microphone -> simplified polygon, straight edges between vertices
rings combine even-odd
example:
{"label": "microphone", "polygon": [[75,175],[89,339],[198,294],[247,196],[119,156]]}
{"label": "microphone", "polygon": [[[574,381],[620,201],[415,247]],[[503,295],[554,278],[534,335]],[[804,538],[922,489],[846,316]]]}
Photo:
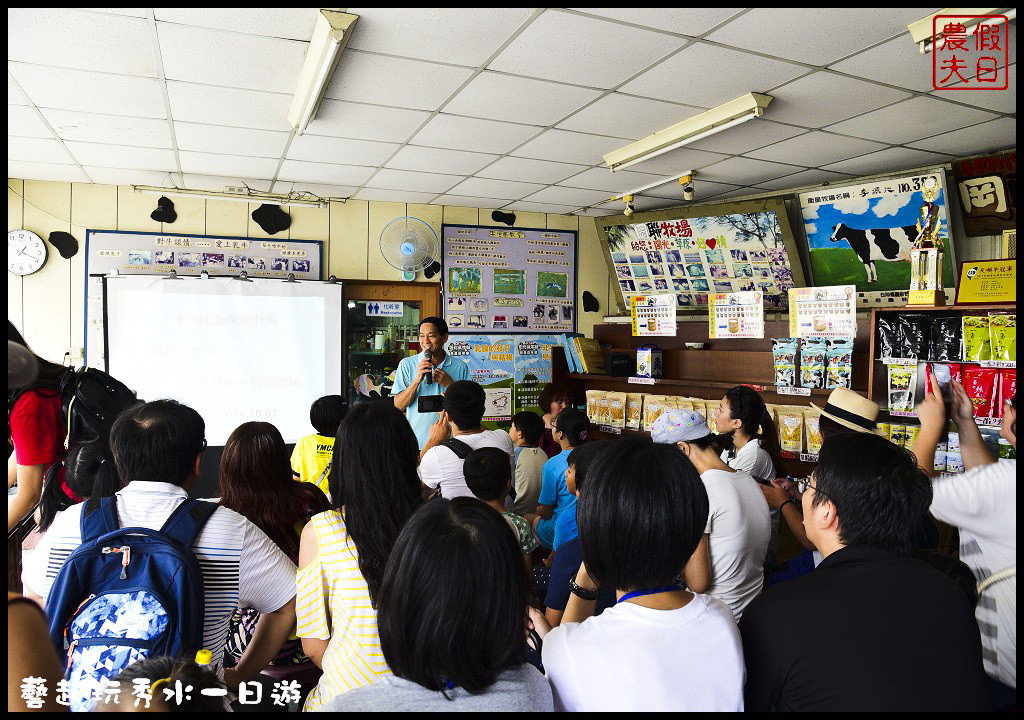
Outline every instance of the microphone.
{"label": "microphone", "polygon": [[[423,380],[427,385],[431,385],[433,383],[432,372],[429,372],[424,375]],[[430,360],[433,355],[429,349],[424,352],[424,359]]]}

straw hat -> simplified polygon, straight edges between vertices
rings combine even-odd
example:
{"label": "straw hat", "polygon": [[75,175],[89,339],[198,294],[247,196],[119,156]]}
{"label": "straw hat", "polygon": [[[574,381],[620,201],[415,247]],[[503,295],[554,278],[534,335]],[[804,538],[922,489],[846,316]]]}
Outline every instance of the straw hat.
{"label": "straw hat", "polygon": [[822,415],[845,427],[858,432],[876,432],[876,421],[879,411],[879,405],[846,388],[837,388],[832,391],[824,407],[819,408],[811,402],[811,406],[820,411]]}

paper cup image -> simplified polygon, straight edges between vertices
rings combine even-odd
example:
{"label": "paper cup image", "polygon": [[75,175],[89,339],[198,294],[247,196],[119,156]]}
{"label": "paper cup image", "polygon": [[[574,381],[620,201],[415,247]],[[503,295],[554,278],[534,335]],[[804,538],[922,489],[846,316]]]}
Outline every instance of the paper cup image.
{"label": "paper cup image", "polygon": [[822,316],[814,316],[813,321],[813,327],[816,332],[823,332],[827,330],[827,323],[826,319]]}
{"label": "paper cup image", "polygon": [[728,321],[728,329],[730,333],[737,333],[739,330],[739,318],[730,318]]}

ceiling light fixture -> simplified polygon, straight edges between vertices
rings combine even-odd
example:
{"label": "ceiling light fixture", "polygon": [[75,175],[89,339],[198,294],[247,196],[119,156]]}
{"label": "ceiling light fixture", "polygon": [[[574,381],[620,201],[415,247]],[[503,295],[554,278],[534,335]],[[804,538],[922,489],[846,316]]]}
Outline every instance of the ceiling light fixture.
{"label": "ceiling light fixture", "polygon": [[604,161],[612,171],[626,168],[651,159],[763,115],[765,109],[772,100],[771,96],[755,93],[749,93],[664,129],[604,156]]}
{"label": "ceiling light fixture", "polygon": [[634,199],[633,195],[628,195],[628,194],[619,199],[625,200],[625,208],[623,214],[628,217],[634,214],[635,210]]}
{"label": "ceiling light fixture", "polygon": [[[993,15],[1004,15],[1008,21],[1016,19],[1016,8],[1005,8],[977,9],[953,8],[942,9],[908,25],[907,28],[913,40],[918,45],[921,55],[931,52],[934,42],[944,36],[942,32],[936,33],[933,22],[936,16],[953,16],[959,18],[968,35],[976,34],[982,18],[978,16]],[[997,20],[989,24],[1002,23]]]}
{"label": "ceiling light fixture", "polygon": [[351,31],[359,16],[328,10],[320,10],[300,74],[297,88],[288,112],[287,119],[298,135],[302,135],[309,123],[314,117],[342,53],[351,35]]}
{"label": "ceiling light fixture", "polygon": [[183,188],[173,188],[138,185],[131,185],[135,193],[169,196],[198,197],[208,199],[216,199],[254,203],[309,207],[329,207],[329,199],[320,197],[307,192],[286,194],[276,194],[257,191],[251,191],[247,193],[235,193],[208,191]]}
{"label": "ceiling light fixture", "polygon": [[647,190],[678,180],[690,178],[695,174],[695,171],[687,170],[678,174],[640,187],[610,198],[610,201],[616,201],[639,194]]}

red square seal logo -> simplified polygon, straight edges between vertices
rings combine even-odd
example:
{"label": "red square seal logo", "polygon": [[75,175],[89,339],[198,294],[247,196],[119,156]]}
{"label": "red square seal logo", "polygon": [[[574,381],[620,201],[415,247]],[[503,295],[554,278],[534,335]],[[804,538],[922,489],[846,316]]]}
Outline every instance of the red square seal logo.
{"label": "red square seal logo", "polygon": [[932,71],[934,88],[940,90],[1008,90],[1008,18],[1004,15],[935,15],[933,19],[932,48],[933,62]]}

